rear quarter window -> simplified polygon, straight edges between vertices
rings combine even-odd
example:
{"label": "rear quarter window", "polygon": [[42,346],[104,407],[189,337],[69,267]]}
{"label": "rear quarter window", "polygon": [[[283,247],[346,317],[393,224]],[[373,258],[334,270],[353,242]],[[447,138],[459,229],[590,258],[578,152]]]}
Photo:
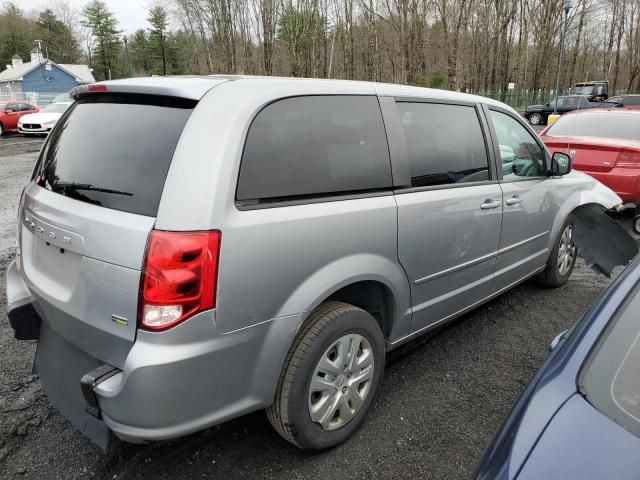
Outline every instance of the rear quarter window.
{"label": "rear quarter window", "polygon": [[60,120],[50,135],[41,155],[34,174],[40,185],[56,193],[103,207],[148,216],[156,216],[167,173],[178,141],[186,123],[196,104],[190,100],[144,95],[116,94],[98,94],[79,99]]}
{"label": "rear quarter window", "polygon": [[373,96],[308,96],[289,98],[277,101],[263,108],[253,120],[247,135],[239,173],[236,198],[240,203],[251,204],[301,198],[368,191],[392,187],[391,170],[386,135],[377,98]]}

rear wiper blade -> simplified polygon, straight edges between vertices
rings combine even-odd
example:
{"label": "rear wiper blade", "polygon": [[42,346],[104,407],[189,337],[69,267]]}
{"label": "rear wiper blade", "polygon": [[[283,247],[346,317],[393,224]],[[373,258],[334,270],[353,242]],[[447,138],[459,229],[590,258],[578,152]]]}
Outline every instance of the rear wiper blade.
{"label": "rear wiper blade", "polygon": [[81,190],[94,191],[104,193],[108,193],[120,195],[133,196],[133,193],[117,190],[96,186],[92,184],[58,181],[53,184],[53,188],[60,188],[66,190],[73,190],[77,191]]}

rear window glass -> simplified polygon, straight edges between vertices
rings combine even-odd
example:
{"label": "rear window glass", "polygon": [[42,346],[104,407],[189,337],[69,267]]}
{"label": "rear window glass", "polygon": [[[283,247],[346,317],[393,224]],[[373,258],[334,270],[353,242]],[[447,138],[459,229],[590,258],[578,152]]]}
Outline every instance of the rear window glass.
{"label": "rear window glass", "polygon": [[366,96],[308,96],[284,99],[268,105],[255,118],[248,132],[242,159],[237,190],[237,200],[248,203],[283,200],[302,197],[367,191],[390,187],[392,183],[388,149],[384,127],[377,98]]}
{"label": "rear window glass", "polygon": [[483,134],[475,107],[468,106],[428,103],[397,102],[397,104],[404,132],[409,160],[412,186],[419,187],[482,181],[486,181],[490,178],[487,152]]}
{"label": "rear window glass", "polygon": [[146,95],[102,94],[82,98],[70,108],[69,114],[63,116],[50,135],[35,170],[35,176],[40,176],[40,185],[54,192],[85,202],[113,209],[149,216],[156,216],[161,195],[172,157],[183,128],[195,105],[194,101]]}
{"label": "rear window glass", "polygon": [[633,140],[640,141],[640,115],[621,112],[608,112],[604,111],[569,115],[559,118],[547,131],[546,135],[551,136],[592,137],[598,137]]}
{"label": "rear window glass", "polygon": [[580,377],[581,389],[588,401],[604,414],[640,438],[640,325],[638,321],[640,314],[640,287],[636,286],[611,322],[585,365]]}

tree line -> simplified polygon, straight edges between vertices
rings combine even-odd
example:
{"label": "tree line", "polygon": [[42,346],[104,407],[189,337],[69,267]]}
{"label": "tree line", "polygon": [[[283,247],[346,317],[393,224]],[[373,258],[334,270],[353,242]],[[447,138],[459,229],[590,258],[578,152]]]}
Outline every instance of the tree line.
{"label": "tree line", "polygon": [[[35,38],[43,40],[52,61],[87,61],[97,79],[147,75],[230,73],[352,79],[400,83],[482,93],[506,91],[512,82],[518,91],[549,92],[554,88],[561,34],[565,17],[564,0],[165,0],[150,7],[146,24],[132,34],[124,35],[106,1],[92,0],[75,13],[64,0],[54,0],[50,8],[31,18],[14,3],[5,3],[0,13],[0,64],[9,63],[13,53],[25,54]],[[612,88],[619,91],[640,91],[640,0],[575,0],[568,16],[564,64],[560,74],[563,89],[577,81],[609,79]]]}

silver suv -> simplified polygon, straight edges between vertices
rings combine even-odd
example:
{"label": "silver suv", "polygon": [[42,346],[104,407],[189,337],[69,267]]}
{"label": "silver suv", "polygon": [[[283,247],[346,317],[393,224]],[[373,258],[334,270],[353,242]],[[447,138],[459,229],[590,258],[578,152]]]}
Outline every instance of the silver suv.
{"label": "silver suv", "polygon": [[471,95],[403,86],[341,81],[216,76],[210,77],[156,78],[103,82],[75,91],[76,103],[64,114],[46,141],[20,203],[17,259],[7,269],[8,316],[18,339],[38,338],[34,367],[51,402],[79,429],[105,449],[113,433],[125,441],[138,442],[179,437],[263,408],[273,426],[286,440],[302,448],[324,449],[343,442],[361,425],[382,381],[386,352],[470,310],[536,274],[547,286],[561,286],[571,273],[576,257],[573,213],[584,204],[609,209],[620,203],[620,197],[587,175],[571,171],[570,158],[561,151],[552,156],[516,112],[501,103]]}

